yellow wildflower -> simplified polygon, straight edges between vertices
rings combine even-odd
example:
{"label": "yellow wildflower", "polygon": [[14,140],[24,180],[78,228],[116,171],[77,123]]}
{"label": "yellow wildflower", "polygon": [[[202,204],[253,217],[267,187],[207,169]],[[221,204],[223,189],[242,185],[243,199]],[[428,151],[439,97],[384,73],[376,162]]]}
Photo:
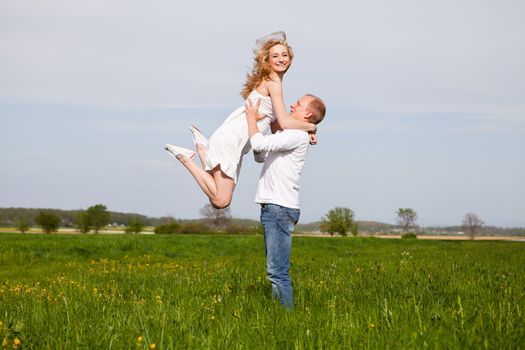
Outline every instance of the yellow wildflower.
{"label": "yellow wildflower", "polygon": [[156,349],[156,344],[155,343],[151,343],[150,345],[149,343],[149,349],[152,350]]}
{"label": "yellow wildflower", "polygon": [[138,336],[137,338],[137,342],[140,343],[143,341],[143,337],[142,336]]}
{"label": "yellow wildflower", "polygon": [[377,326],[373,323],[369,323],[368,326],[370,329],[373,329]]}
{"label": "yellow wildflower", "polygon": [[19,338],[15,337],[15,339],[13,341],[13,345],[15,348],[20,346],[22,342]]}

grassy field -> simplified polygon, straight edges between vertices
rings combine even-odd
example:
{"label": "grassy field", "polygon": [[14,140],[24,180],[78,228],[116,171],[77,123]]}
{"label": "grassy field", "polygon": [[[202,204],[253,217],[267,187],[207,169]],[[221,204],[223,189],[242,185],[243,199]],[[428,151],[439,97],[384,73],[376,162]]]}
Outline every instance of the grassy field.
{"label": "grassy field", "polygon": [[288,313],[270,298],[270,287],[265,275],[264,242],[261,236],[25,235],[0,233],[0,340],[5,349],[201,349],[304,349],[406,349],[416,348],[447,349],[524,349],[525,340],[525,244],[516,242],[388,240],[369,238],[294,238],[291,272],[295,290],[296,310]]}

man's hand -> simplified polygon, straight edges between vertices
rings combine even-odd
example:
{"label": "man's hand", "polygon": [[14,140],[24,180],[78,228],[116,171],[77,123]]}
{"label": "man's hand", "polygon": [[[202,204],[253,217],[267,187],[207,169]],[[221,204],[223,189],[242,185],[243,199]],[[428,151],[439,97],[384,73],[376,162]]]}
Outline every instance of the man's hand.
{"label": "man's hand", "polygon": [[259,132],[257,125],[258,115],[259,115],[258,110],[260,103],[260,99],[257,99],[257,100],[254,106],[252,102],[248,98],[245,104],[245,108],[246,116],[248,124],[248,130],[250,139],[253,135],[254,135]]}
{"label": "man's hand", "polygon": [[256,123],[261,117],[258,112],[258,111],[261,101],[259,97],[256,102],[254,106],[252,102],[250,99],[246,99],[245,106],[246,116],[249,123],[251,122],[255,122]]}
{"label": "man's hand", "polygon": [[317,143],[317,137],[316,132],[309,132],[310,142],[311,145],[316,145]]}

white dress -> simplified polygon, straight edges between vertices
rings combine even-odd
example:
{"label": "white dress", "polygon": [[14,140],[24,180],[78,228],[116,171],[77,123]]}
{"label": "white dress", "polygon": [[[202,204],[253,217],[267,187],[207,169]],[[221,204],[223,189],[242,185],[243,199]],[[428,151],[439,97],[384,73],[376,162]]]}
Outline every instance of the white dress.
{"label": "white dress", "polygon": [[[205,166],[205,170],[211,170],[219,166],[222,171],[236,183],[239,175],[243,156],[250,150],[251,146],[249,142],[248,126],[246,118],[245,107],[243,106],[238,108],[230,114],[219,128],[213,134],[209,139],[207,156],[207,160]],[[270,125],[275,119],[270,97],[262,95],[255,90],[253,90],[248,97],[254,104],[259,97],[261,100],[258,112],[265,117],[258,121],[258,126],[261,133],[266,134],[270,132]]]}

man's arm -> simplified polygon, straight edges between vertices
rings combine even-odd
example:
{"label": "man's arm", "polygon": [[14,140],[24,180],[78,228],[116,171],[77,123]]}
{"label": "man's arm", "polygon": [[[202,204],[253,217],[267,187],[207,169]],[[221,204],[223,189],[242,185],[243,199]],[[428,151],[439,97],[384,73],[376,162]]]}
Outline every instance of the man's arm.
{"label": "man's arm", "polygon": [[256,152],[272,152],[285,151],[294,149],[306,140],[307,144],[310,141],[307,133],[303,131],[292,129],[286,130],[280,133],[264,136],[259,131],[257,125],[257,112],[260,101],[259,99],[254,106],[249,99],[245,105],[248,124],[248,129],[252,148]]}
{"label": "man's arm", "polygon": [[[268,154],[268,152],[262,151],[257,151],[253,150],[254,158],[256,162],[260,163],[264,163],[265,160]],[[275,134],[278,131],[282,131],[282,129],[280,126],[279,122],[277,120],[273,120],[275,121],[271,122],[270,127],[271,134]]]}

